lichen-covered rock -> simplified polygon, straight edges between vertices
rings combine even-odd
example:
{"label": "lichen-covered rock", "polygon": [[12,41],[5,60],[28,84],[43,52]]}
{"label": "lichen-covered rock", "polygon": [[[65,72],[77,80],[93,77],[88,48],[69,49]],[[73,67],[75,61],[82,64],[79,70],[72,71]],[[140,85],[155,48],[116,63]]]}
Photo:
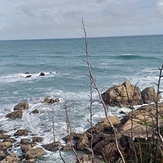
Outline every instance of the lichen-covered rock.
{"label": "lichen-covered rock", "polygon": [[130,106],[130,104],[134,105],[138,105],[143,104],[143,99],[142,101],[141,93],[140,89],[136,86],[132,85],[128,79],[127,81],[126,81],[122,84],[118,86],[114,86],[112,87],[102,94],[102,97],[105,103],[112,106],[117,106],[121,107],[126,106]]}
{"label": "lichen-covered rock", "polygon": [[15,111],[7,114],[6,117],[11,119],[22,118],[23,114],[24,113],[20,110],[21,111]]}
{"label": "lichen-covered rock", "polygon": [[29,106],[28,102],[20,102],[22,103],[18,103],[14,108],[14,110],[24,110],[29,108]]}
{"label": "lichen-covered rock", "polygon": [[40,157],[45,154],[45,150],[43,148],[39,147],[32,149],[26,152],[26,156],[25,154],[26,159],[30,159],[28,160],[32,159],[36,159]]}

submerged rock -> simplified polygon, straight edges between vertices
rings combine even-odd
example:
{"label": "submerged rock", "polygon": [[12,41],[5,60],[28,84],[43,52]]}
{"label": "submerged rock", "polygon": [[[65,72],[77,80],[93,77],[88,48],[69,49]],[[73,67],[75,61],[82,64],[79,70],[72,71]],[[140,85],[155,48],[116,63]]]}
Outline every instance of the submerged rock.
{"label": "submerged rock", "polygon": [[41,76],[45,76],[45,74],[46,73],[42,72],[38,75]]}

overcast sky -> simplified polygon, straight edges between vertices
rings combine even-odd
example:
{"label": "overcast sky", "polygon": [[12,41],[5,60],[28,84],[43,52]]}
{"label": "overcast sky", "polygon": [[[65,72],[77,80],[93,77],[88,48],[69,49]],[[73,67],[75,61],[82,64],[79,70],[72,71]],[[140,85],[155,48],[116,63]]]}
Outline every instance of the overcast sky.
{"label": "overcast sky", "polygon": [[84,20],[88,37],[90,37],[132,35],[157,34],[163,34],[163,0],[0,0],[0,40],[7,39],[29,39],[52,38],[72,38],[77,37],[81,38],[83,36],[82,25],[82,17]]}

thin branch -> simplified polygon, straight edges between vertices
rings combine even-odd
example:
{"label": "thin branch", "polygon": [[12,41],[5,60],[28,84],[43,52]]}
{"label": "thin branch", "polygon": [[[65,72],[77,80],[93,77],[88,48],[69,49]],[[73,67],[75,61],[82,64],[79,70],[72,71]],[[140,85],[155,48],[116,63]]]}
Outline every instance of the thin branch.
{"label": "thin branch", "polygon": [[67,129],[69,140],[70,146],[72,150],[75,155],[77,162],[80,163],[80,160],[76,151],[74,147],[72,138],[71,137],[71,127],[70,123],[67,109],[66,105],[65,105],[66,119]]}
{"label": "thin branch", "polygon": [[82,22],[83,28],[82,28],[84,32],[85,49],[86,57],[87,64],[90,76],[90,77],[97,92],[102,103],[102,105],[104,109],[105,116],[107,120],[110,124],[113,129],[114,133],[115,141],[117,149],[122,159],[123,163],[125,163],[125,161],[124,156],[123,156],[121,151],[120,150],[118,143],[117,132],[116,128],[114,127],[112,123],[108,117],[107,112],[107,108],[105,104],[101,95],[101,92],[100,92],[96,83],[96,81],[93,75],[91,65],[89,61],[88,47],[88,43],[87,38],[86,30],[83,19]]}

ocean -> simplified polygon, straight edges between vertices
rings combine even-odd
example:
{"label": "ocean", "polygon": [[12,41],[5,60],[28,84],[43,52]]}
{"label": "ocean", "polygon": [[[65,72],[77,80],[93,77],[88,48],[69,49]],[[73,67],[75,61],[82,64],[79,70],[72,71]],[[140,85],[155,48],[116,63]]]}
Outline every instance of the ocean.
{"label": "ocean", "polygon": [[[8,130],[10,134],[13,135],[16,129],[26,129],[30,131],[28,138],[30,138],[33,133],[44,138],[43,142],[37,145],[49,143],[53,141],[52,126],[52,115],[54,118],[54,122],[56,140],[60,141],[64,144],[62,138],[67,135],[66,126],[65,105],[67,108],[72,130],[74,132],[82,133],[83,132],[90,127],[90,125],[87,120],[89,119],[89,82],[87,65],[85,62],[85,52],[84,41],[81,37],[77,39],[58,39],[36,40],[20,40],[0,41],[0,125],[0,129]],[[92,71],[99,89],[102,93],[114,85],[118,85],[129,79],[134,86],[137,82],[137,86],[142,90],[147,87],[153,86],[155,89],[159,73],[158,68],[163,64],[163,35],[154,35],[150,36],[136,36],[116,37],[94,38],[88,38],[88,49],[90,62],[92,66]],[[31,105],[29,109],[24,111],[22,119],[11,120],[5,117],[5,115],[13,111],[15,105],[26,100]],[[105,117],[104,116],[103,108],[99,100],[97,92],[94,89],[93,96],[94,103],[93,106],[94,117],[93,115],[93,125]],[[62,162],[59,156],[58,152],[52,152],[46,151],[46,155],[40,158],[37,162],[42,163],[49,163],[53,162],[60,163]],[[121,118],[120,111],[126,112],[131,111],[127,108],[109,107],[108,112],[109,115],[117,115]],[[54,111],[53,115],[52,108],[48,105],[41,103],[46,97],[53,98],[59,98],[61,101],[53,105]],[[75,162],[73,152],[62,153],[65,160],[69,162]],[[20,147],[15,146],[11,151],[14,152],[18,155],[21,155]],[[30,112],[35,109],[39,110],[39,114],[30,114]],[[42,71],[46,76],[38,76]],[[30,78],[26,78],[28,72],[31,76]],[[161,90],[163,89],[163,85],[161,83]]]}

